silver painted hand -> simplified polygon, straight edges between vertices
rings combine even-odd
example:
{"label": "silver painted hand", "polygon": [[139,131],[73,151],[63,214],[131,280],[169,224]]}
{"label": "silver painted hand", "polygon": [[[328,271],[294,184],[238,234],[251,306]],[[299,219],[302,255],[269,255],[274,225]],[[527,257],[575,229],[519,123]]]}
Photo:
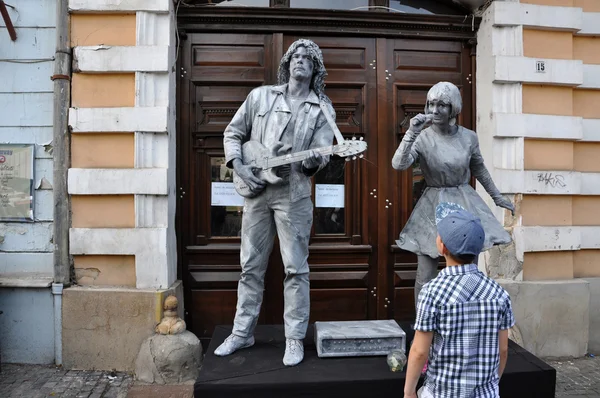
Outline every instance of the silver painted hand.
{"label": "silver painted hand", "polygon": [[305,169],[313,169],[319,167],[322,161],[322,157],[320,153],[313,151],[311,151],[310,156],[306,159],[303,161],[302,165],[303,165]]}
{"label": "silver painted hand", "polygon": [[433,117],[434,116],[430,115],[418,114],[410,120],[410,130],[415,133],[419,133],[424,129],[432,125]]}
{"label": "silver painted hand", "polygon": [[511,211],[511,212],[514,217],[514,212],[515,210],[513,205],[510,200],[502,196],[501,196],[494,199],[494,204],[495,202],[496,206],[504,208]]}
{"label": "silver painted hand", "polygon": [[234,169],[237,174],[248,187],[252,192],[258,192],[265,187],[266,183],[257,177],[256,177],[254,173],[257,169],[251,166],[244,165],[240,159],[235,159],[233,162]]}

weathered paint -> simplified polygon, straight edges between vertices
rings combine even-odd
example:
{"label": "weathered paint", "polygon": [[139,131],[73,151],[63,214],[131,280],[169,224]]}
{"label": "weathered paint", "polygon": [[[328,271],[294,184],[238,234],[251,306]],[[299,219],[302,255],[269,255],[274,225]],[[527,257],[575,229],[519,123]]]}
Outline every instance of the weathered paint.
{"label": "weathered paint", "polygon": [[579,116],[573,114],[573,89],[566,87],[560,87],[536,85],[523,85],[522,91],[523,93],[523,113],[550,115]]}
{"label": "weathered paint", "polygon": [[50,289],[14,288],[0,288],[0,301],[3,313],[0,317],[0,349],[2,353],[2,362],[11,363],[54,364],[54,309],[52,295]]}
{"label": "weathered paint", "polygon": [[167,184],[167,170],[159,168],[135,169],[91,169],[69,168],[68,178],[69,194],[74,195],[78,194],[83,195],[126,194],[143,194],[164,195],[168,195]]}
{"label": "weathered paint", "polygon": [[73,107],[80,108],[89,108],[98,107],[102,108],[119,107],[132,107],[135,103],[135,73],[99,74],[88,74],[74,73],[72,77],[72,83],[71,102]]}
{"label": "weathered paint", "polygon": [[569,171],[574,170],[574,159],[573,152],[574,143],[569,141],[539,140],[534,140],[526,139],[524,147],[524,170],[565,170]]}
{"label": "weathered paint", "polygon": [[53,92],[53,86],[52,82],[48,77],[52,75],[53,65],[53,61],[49,60],[43,62],[27,64],[28,63],[13,63],[0,61],[0,76],[5,76],[0,87],[0,93],[22,93],[45,92]]}
{"label": "weathered paint", "polygon": [[77,228],[131,228],[135,226],[135,214],[134,195],[74,195],[71,197],[72,219],[72,227]]}
{"label": "weathered paint", "polygon": [[4,252],[50,252],[53,250],[52,237],[52,223],[46,222],[38,222],[36,223],[0,223],[0,250]]}
{"label": "weathered paint", "polygon": [[564,59],[569,60],[580,58],[574,57],[573,44],[573,36],[571,32],[549,31],[529,29],[523,29],[523,37],[524,57],[548,59]]}
{"label": "weathered paint", "polygon": [[45,190],[39,189],[34,191],[34,217],[35,221],[53,221],[53,190]]}
{"label": "weathered paint", "polygon": [[13,93],[15,94],[0,93],[0,114],[3,126],[8,127],[35,126],[52,126],[53,109],[52,105],[53,93]]}
{"label": "weathered paint", "polygon": [[523,195],[520,210],[522,217],[522,226],[568,226],[573,225],[573,201],[571,196],[535,195]]}
{"label": "weathered paint", "polygon": [[56,42],[56,33],[54,28],[20,28],[18,31],[18,40],[13,42],[3,28],[4,34],[0,34],[0,47],[2,51],[0,54],[0,61],[7,60],[42,60],[53,59]]}
{"label": "weathered paint", "polygon": [[103,73],[114,72],[167,72],[169,67],[168,50],[168,46],[104,46],[75,47],[74,52],[74,72],[99,72]]}
{"label": "weathered paint", "polygon": [[135,256],[129,256],[116,255],[110,256],[92,255],[90,256],[73,256],[73,259],[77,284],[83,286],[122,286],[135,287],[136,282],[135,269]]}
{"label": "weathered paint", "polygon": [[[15,28],[50,27],[55,27],[56,21],[56,0],[21,0],[12,4],[11,5],[15,8],[7,7],[8,13]],[[5,24],[2,18],[0,18],[0,27],[5,27]]]}
{"label": "weathered paint", "polygon": [[171,285],[176,279],[170,280],[170,276],[165,266],[167,259],[167,228],[134,228],[130,229],[88,228],[71,228],[70,233],[70,248],[72,254],[98,254],[102,255],[107,254],[136,255],[136,287],[141,289],[150,288],[162,289]]}
{"label": "weathered paint", "polygon": [[41,274],[52,275],[53,271],[53,253],[27,253],[17,252],[13,253],[9,252],[0,252],[0,274],[34,273]]}
{"label": "weathered paint", "polygon": [[136,14],[71,14],[71,47],[82,46],[107,45],[108,46],[130,46],[135,45],[136,39]]}
{"label": "weathered paint", "polygon": [[73,168],[130,168],[134,167],[134,133],[108,134],[95,133],[93,134],[72,134],[71,139],[71,153],[72,159],[71,164]]}
{"label": "weathered paint", "polygon": [[523,265],[523,281],[559,280],[572,279],[574,276],[573,251],[565,251],[563,252],[547,252],[525,253]]}

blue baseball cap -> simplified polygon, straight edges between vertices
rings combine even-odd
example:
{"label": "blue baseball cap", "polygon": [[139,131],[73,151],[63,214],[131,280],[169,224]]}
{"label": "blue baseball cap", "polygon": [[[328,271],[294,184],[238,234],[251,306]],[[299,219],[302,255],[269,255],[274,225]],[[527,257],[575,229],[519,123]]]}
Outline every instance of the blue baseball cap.
{"label": "blue baseball cap", "polygon": [[442,241],[451,254],[458,256],[467,255],[471,255],[475,256],[479,255],[483,247],[485,239],[485,233],[480,220],[475,216],[457,204],[444,202],[439,204],[436,209],[436,221],[438,232]]}

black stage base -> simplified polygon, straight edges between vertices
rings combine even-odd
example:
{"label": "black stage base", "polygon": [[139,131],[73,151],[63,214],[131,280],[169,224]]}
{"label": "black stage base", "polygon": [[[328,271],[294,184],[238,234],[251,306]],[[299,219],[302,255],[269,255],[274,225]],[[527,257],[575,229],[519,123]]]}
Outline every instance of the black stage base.
{"label": "black stage base", "polygon": [[[225,398],[234,397],[255,398],[338,397],[350,398],[367,397],[402,397],[405,379],[405,372],[391,373],[384,357],[318,358],[313,338],[313,325],[310,325],[305,342],[305,357],[303,362],[295,367],[285,367],[282,362],[285,346],[283,326],[258,325],[255,332],[256,343],[253,347],[241,350],[227,357],[218,357],[213,354],[216,347],[221,344],[231,331],[231,327],[217,326],[205,356],[200,375],[194,387],[194,398]],[[513,342],[509,340],[509,355],[507,365],[500,384],[501,397],[520,398],[554,398],[555,394],[556,370]],[[407,342],[411,342],[414,333],[408,324],[399,324],[407,334]]]}

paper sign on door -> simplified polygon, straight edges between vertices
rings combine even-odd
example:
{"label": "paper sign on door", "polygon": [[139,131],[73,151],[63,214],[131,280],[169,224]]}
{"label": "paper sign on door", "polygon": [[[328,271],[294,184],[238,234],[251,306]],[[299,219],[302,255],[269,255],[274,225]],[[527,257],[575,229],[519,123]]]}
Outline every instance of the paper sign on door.
{"label": "paper sign on door", "polygon": [[244,206],[244,198],[237,193],[234,186],[233,182],[212,182],[211,187],[211,206]]}
{"label": "paper sign on door", "polygon": [[319,208],[344,208],[345,190],[345,186],[342,184],[316,184],[315,201],[315,206]]}

